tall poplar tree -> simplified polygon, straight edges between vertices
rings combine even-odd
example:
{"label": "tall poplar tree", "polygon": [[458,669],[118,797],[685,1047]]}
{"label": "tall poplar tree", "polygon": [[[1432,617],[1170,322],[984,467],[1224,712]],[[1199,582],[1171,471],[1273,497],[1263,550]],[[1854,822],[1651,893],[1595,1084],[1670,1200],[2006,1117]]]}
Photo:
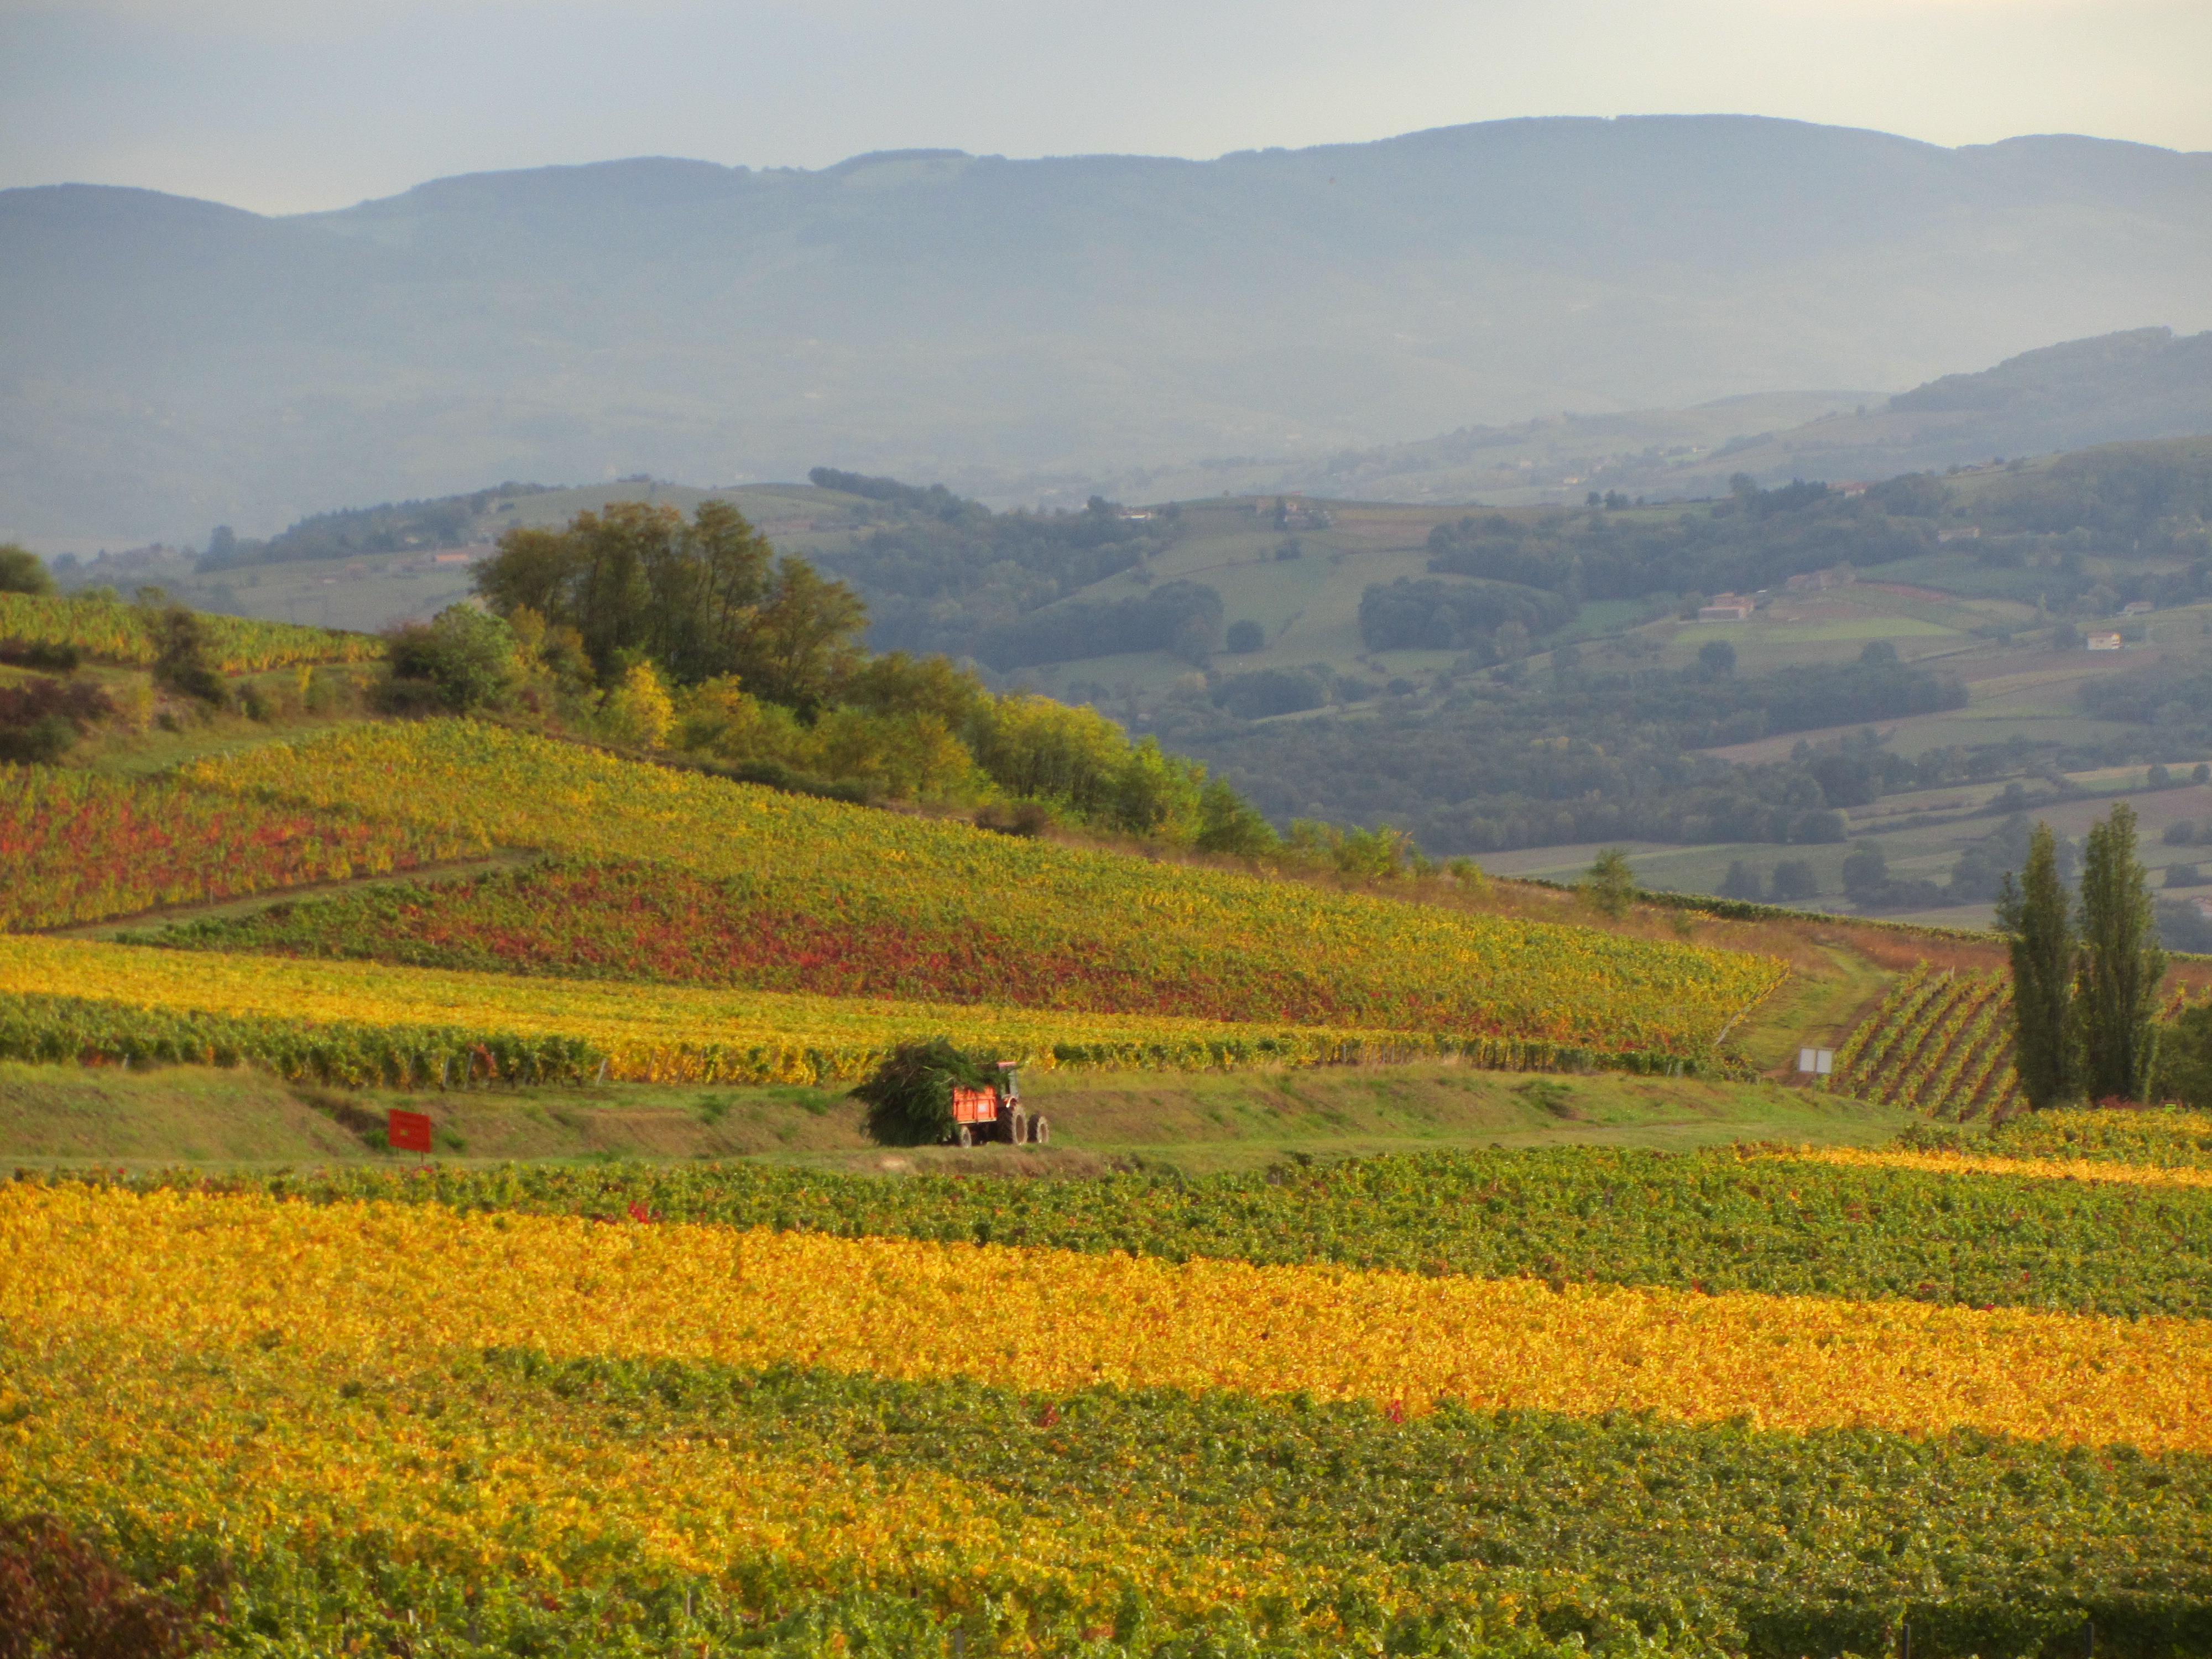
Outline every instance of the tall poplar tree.
{"label": "tall poplar tree", "polygon": [[2015,1068],[2029,1105],[2037,1110],[2075,1101],[2081,1096],[2081,1049],[2073,996],[2077,951],[2070,899],[2060,875],[2056,838],[2047,823],[2039,823],[2031,837],[2027,857],[2018,884],[2008,872],[2004,878],[1997,911],[2000,924],[2008,933],[2012,970]]}
{"label": "tall poplar tree", "polygon": [[2157,993],[2167,963],[2159,941],[2146,872],[2136,856],[2136,822],[2133,809],[2123,800],[2087,833],[2081,880],[2081,946],[2075,997],[2081,1030],[2085,1086],[2091,1097],[2142,1101],[2149,1097],[2157,1057]]}

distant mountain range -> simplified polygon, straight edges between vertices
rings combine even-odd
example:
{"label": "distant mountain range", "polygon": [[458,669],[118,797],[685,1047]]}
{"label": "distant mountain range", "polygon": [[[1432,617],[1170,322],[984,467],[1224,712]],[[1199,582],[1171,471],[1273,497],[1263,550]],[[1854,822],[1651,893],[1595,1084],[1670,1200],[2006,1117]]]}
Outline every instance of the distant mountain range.
{"label": "distant mountain range", "polygon": [[[278,220],[148,191],[70,185],[0,194],[0,537],[200,539],[218,521],[256,535],[330,505],[443,494],[505,477],[576,483],[641,471],[707,482],[798,476],[817,463],[934,478],[1003,500],[1030,483],[1212,454],[1322,459],[1550,410],[1595,416],[1807,387],[1897,388],[1969,368],[2052,341],[2155,325],[2212,327],[2212,155],[2064,137],[1948,149],[1876,133],[1745,117],[1525,120],[1446,129],[1364,145],[1238,154],[1206,163],[1127,156],[1014,161],[938,151],[867,155],[815,173],[643,160],[445,179],[339,212]],[[1962,411],[1926,407],[1893,416],[1939,424]],[[1918,425],[1882,437],[1908,452]]]}

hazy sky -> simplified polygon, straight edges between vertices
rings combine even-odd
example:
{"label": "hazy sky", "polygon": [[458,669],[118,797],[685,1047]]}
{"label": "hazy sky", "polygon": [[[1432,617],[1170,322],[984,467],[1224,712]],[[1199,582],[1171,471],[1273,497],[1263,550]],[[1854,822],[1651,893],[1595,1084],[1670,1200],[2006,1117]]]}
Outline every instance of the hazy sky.
{"label": "hazy sky", "polygon": [[139,185],[276,213],[337,206],[451,173],[659,153],[756,166],[819,166],[870,149],[938,146],[1018,156],[1106,151],[1212,156],[1231,149],[1368,139],[1437,125],[1523,115],[1742,112],[1881,129],[1949,145],[2065,131],[2192,149],[2212,149],[2212,0],[92,0],[87,3],[0,0],[0,186],[74,181]]}

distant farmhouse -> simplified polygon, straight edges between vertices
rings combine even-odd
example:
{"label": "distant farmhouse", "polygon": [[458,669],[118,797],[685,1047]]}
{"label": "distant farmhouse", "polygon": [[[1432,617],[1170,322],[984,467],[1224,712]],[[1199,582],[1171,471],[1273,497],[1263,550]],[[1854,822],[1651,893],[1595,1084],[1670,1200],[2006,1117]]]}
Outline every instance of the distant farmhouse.
{"label": "distant farmhouse", "polygon": [[1792,594],[1814,592],[1853,583],[1856,579],[1852,567],[1847,562],[1827,569],[1802,574],[1790,577],[1784,583],[1784,592]]}

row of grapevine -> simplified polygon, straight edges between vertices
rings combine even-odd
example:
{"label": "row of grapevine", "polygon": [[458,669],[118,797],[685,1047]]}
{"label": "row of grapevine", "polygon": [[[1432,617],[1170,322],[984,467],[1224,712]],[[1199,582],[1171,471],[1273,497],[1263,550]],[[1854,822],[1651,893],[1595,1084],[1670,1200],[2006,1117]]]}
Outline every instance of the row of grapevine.
{"label": "row of grapevine", "polygon": [[1961,1121],[2004,1113],[2016,1103],[2018,1085],[2011,1064],[2008,975],[1995,971],[1982,974],[1932,973],[1923,962],[1899,980],[1875,1012],[1856,1030],[1838,1055],[1831,1087],[1865,1100]]}
{"label": "row of grapevine", "polygon": [[[1531,1071],[1613,1069],[1644,1074],[1709,1074],[1722,1068],[1709,1056],[1595,1049],[1538,1040],[1381,1029],[1280,1024],[668,987],[647,998],[617,982],[454,972],[366,963],[195,954],[116,944],[0,935],[0,1057],[48,1060],[131,1054],[288,1069],[297,1033],[341,1032],[347,1054],[367,1040],[370,1053],[437,1051],[449,1027],[494,1053],[499,1043],[550,1044],[572,1073],[589,1056],[614,1080],[736,1084],[822,1083],[864,1078],[897,1044],[939,1036],[1041,1066],[1120,1066],[1177,1071],[1449,1059],[1487,1069]],[[377,1081],[373,1066],[349,1081]]]}

